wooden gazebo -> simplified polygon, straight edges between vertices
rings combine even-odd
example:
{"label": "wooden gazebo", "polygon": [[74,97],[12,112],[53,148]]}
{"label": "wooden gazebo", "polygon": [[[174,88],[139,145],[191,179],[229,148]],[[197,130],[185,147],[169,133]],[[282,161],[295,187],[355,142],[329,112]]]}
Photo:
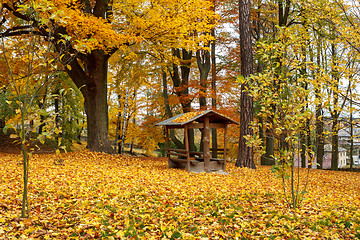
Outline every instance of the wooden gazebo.
{"label": "wooden gazebo", "polygon": [[[167,149],[166,147],[166,152],[168,159],[170,168],[185,168],[191,172],[207,172],[223,170],[224,171],[226,167],[227,137],[227,126],[230,124],[240,124],[235,121],[227,117],[212,110],[206,110],[204,111],[184,113],[163,121],[156,124],[158,126],[165,126]],[[188,130],[191,129],[203,129],[202,147],[203,151],[201,152],[190,151],[189,146],[189,137]],[[178,149],[170,148],[169,131],[171,129],[184,129],[184,149]],[[210,129],[217,129],[220,128],[224,128],[224,148],[214,149],[210,148]],[[211,151],[216,151],[223,158],[212,158]]]}

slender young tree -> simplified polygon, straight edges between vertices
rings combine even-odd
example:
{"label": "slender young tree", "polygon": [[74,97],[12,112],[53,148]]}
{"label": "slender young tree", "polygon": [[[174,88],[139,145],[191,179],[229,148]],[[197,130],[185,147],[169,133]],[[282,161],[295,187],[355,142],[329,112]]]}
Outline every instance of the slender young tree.
{"label": "slender young tree", "polygon": [[[241,85],[240,112],[240,127],[239,150],[237,159],[236,166],[241,167],[247,167],[255,169],[256,167],[253,158],[253,148],[246,145],[246,141],[245,137],[248,135],[253,135],[253,131],[250,125],[253,119],[253,99],[246,90],[249,88],[249,84],[246,82]],[[239,20],[240,40],[241,62],[241,72],[244,78],[249,77],[253,72],[253,55],[252,51],[251,28],[251,14],[250,12],[251,4],[250,0],[239,0]]]}

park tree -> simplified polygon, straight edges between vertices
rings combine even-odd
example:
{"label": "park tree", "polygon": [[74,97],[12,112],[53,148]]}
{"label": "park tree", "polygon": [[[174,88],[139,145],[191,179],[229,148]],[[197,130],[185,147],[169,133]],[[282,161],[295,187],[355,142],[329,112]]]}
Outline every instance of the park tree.
{"label": "park tree", "polygon": [[150,5],[147,1],[110,1],[106,0],[86,1],[56,0],[58,1],[43,0],[23,1],[5,0],[0,6],[2,12],[0,37],[7,37],[20,36],[29,32],[31,28],[35,28],[35,35],[46,36],[51,29],[55,29],[55,33],[49,41],[54,45],[56,50],[61,56],[62,63],[66,65],[66,71],[74,83],[80,90],[84,98],[84,105],[87,118],[88,147],[90,150],[112,152],[108,136],[107,76],[108,72],[108,60],[116,51],[121,50],[125,52],[131,51],[129,46],[139,43],[143,43],[143,47],[155,55],[164,50],[171,48],[178,49],[183,48],[187,51],[197,50],[200,42],[210,41],[210,36],[204,35],[197,37],[190,33],[197,32],[209,32],[214,14],[210,9],[212,3],[202,0],[184,1],[186,0],[172,1],[166,0],[152,1]]}
{"label": "park tree", "polygon": [[[253,101],[252,97],[247,90],[249,89],[249,81],[244,81],[241,86],[240,111],[240,127],[239,148],[238,157],[236,162],[236,166],[247,167],[252,168],[256,168],[253,157],[253,151],[252,147],[246,144],[246,136],[253,135],[253,130],[251,126],[251,123],[253,119]],[[242,77],[249,78],[253,72],[253,59],[251,31],[251,2],[248,0],[239,0],[239,16],[240,40],[241,62],[241,69]]]}

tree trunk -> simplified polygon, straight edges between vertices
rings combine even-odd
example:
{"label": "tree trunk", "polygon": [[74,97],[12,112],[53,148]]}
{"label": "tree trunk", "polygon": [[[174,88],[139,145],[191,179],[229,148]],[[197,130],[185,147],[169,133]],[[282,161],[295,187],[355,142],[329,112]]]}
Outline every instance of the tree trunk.
{"label": "tree trunk", "polygon": [[351,81],[349,82],[350,88],[350,155],[350,169],[352,172],[353,168],[353,154],[354,144],[353,137],[354,133],[353,128],[353,116],[352,101],[353,97],[352,96]]}
{"label": "tree trunk", "polygon": [[338,71],[337,66],[338,66],[337,59],[337,47],[335,43],[331,43],[331,50],[332,64],[331,73],[334,86],[332,86],[333,100],[333,107],[332,111],[330,108],[330,112],[332,119],[332,152],[331,169],[334,170],[338,170],[339,155],[338,154],[338,133],[339,129],[338,120],[340,114],[337,109],[339,101],[339,80],[340,80]]}
{"label": "tree trunk", "polygon": [[121,130],[121,110],[120,112],[121,106],[121,96],[122,95],[118,94],[118,101],[119,105],[118,112],[116,128],[115,135],[115,141],[114,145],[115,147],[114,151],[120,154],[121,154],[120,134]]}
{"label": "tree trunk", "polygon": [[338,129],[339,131],[338,121],[337,117],[333,117],[332,134],[332,147],[331,170],[338,170],[338,164],[339,160],[338,147],[339,147],[338,142]]}
{"label": "tree trunk", "polygon": [[84,70],[77,61],[71,61],[71,69],[66,70],[76,85],[82,92],[84,99],[85,112],[87,116],[87,148],[92,151],[112,153],[114,152],[108,138],[108,116],[107,93],[107,84],[108,56],[101,50],[95,50],[90,54],[88,55],[84,64]]}
{"label": "tree trunk", "polygon": [[[253,99],[246,90],[249,88],[249,84],[246,83],[241,85],[240,112],[240,127],[239,148],[236,166],[241,167],[247,167],[255,169],[256,168],[253,157],[253,148],[246,145],[246,141],[245,136],[249,135],[253,135],[253,130],[250,125],[253,120]],[[253,73],[253,55],[252,51],[251,30],[251,4],[250,0],[239,0],[239,19],[240,39],[241,61],[241,72],[245,79]]]}
{"label": "tree trunk", "polygon": [[[179,59],[182,64],[180,65],[173,64],[173,71],[171,72],[171,76],[175,90],[175,92],[178,97],[182,107],[184,113],[191,112],[191,100],[189,97],[189,81],[191,62],[192,56],[192,52],[184,49],[180,50],[181,49],[173,49],[173,55]],[[189,147],[190,151],[195,151],[194,133],[194,129],[189,129],[188,132]],[[179,68],[180,67],[181,78],[179,72]]]}
{"label": "tree trunk", "polygon": [[301,152],[300,157],[301,155],[301,167],[304,168],[306,167],[306,148],[307,150],[306,145],[306,135],[304,131],[302,130],[300,133],[300,138]]}
{"label": "tree trunk", "polygon": [[124,152],[125,136],[126,132],[127,118],[126,119],[127,114],[128,98],[129,91],[127,86],[126,91],[125,102],[123,118],[122,131],[121,140],[121,144],[120,153],[123,154]]}
{"label": "tree trunk", "polygon": [[322,110],[321,103],[316,106],[316,149],[317,167],[319,169],[323,169],[324,148],[324,141],[325,143],[323,129],[324,128],[324,124],[322,120]]}
{"label": "tree trunk", "polygon": [[0,128],[4,128],[6,124],[6,123],[4,119],[0,119]]}
{"label": "tree trunk", "polygon": [[[168,94],[167,79],[167,75],[165,71],[164,72],[163,70],[162,75],[163,94],[165,108],[165,112],[168,118],[174,117],[173,116],[173,115],[170,107]],[[185,148],[184,144],[176,137],[174,129],[170,129],[170,138],[177,148],[181,149]]]}
{"label": "tree trunk", "polygon": [[210,71],[211,64],[210,63],[210,54],[208,51],[198,50],[196,53],[197,64],[200,72],[200,92],[199,97],[200,109],[206,109],[207,106],[206,99],[207,79]]}
{"label": "tree trunk", "polygon": [[271,166],[275,164],[274,153],[274,138],[272,134],[270,129],[267,129],[266,132],[266,143],[265,156],[264,156],[266,160],[265,161],[265,165],[269,165]]}
{"label": "tree trunk", "polygon": [[[324,124],[322,119],[323,115],[322,105],[321,100],[321,91],[318,86],[315,89],[315,96],[319,101],[319,102],[316,106],[316,111],[315,115],[316,119],[316,156],[317,168],[319,169],[323,169],[324,148],[325,143],[324,134],[323,129],[324,131]],[[320,58],[321,50],[321,40],[319,39],[317,46],[317,65],[320,66],[321,64],[321,56]],[[316,71],[319,72],[319,70]]]}
{"label": "tree trunk", "polygon": [[[215,33],[215,29],[211,29],[211,34],[214,38],[214,39],[211,43],[211,88],[212,92],[211,105],[213,110],[216,110],[217,106],[215,105],[217,104],[216,99],[216,83],[217,79],[216,66],[216,55],[215,48],[216,50]],[[213,149],[217,149],[218,148],[217,137],[217,129],[212,129],[212,147]],[[217,154],[218,154],[217,150],[212,151],[212,157],[217,159]],[[214,10],[215,12],[215,8],[214,6]]]}

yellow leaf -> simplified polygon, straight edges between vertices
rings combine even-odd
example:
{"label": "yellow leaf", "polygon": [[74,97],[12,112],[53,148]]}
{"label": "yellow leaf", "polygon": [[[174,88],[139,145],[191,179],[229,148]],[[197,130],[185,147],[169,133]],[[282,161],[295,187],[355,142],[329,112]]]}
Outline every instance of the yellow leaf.
{"label": "yellow leaf", "polygon": [[10,137],[10,138],[14,139],[12,138],[18,138],[18,135],[16,134],[11,134]]}

